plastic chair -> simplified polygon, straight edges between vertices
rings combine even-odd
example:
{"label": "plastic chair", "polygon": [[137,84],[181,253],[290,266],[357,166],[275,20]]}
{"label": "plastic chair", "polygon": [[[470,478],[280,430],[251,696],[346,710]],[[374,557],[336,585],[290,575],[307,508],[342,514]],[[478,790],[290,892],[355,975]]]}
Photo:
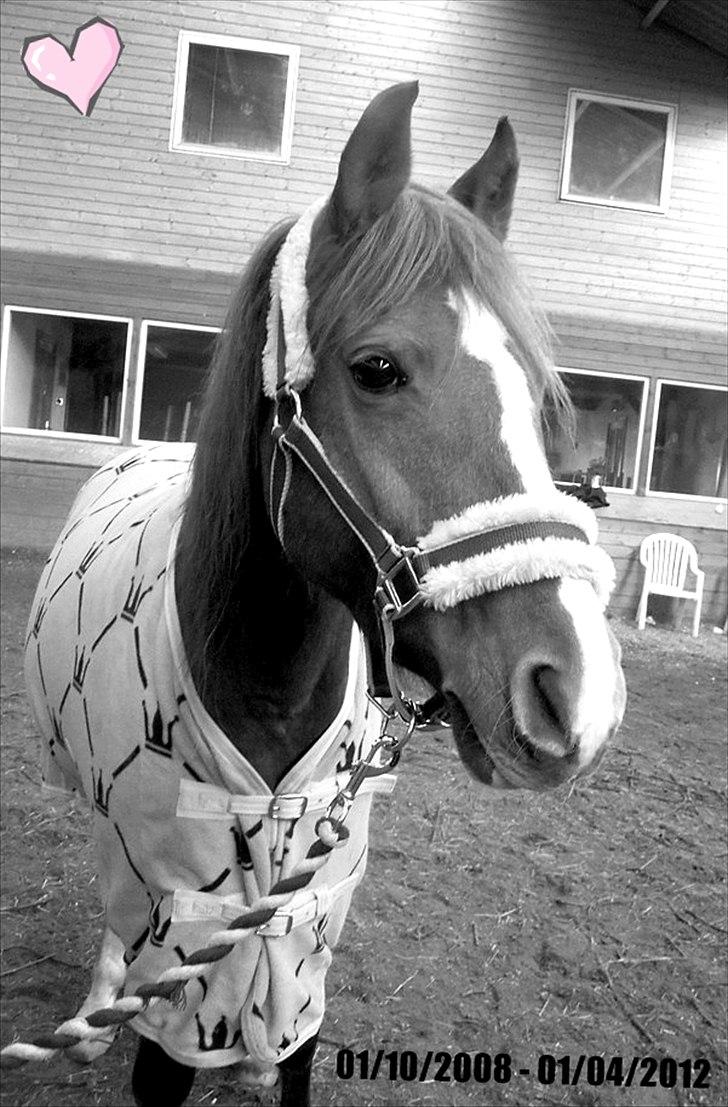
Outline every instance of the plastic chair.
{"label": "plastic chair", "polygon": [[[651,593],[693,600],[696,606],[693,622],[693,637],[698,637],[705,575],[698,567],[698,558],[696,548],[683,537],[668,533],[655,533],[646,537],[640,545],[639,558],[645,570],[644,581],[637,612],[637,623],[640,630],[645,628],[648,597]],[[693,591],[686,589],[685,584],[688,568],[695,575],[696,585]]]}

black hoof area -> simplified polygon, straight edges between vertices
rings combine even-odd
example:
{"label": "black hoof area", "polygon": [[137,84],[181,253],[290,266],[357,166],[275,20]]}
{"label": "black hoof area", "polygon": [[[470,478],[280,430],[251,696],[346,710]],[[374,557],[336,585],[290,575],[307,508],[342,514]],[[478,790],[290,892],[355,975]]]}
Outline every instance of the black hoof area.
{"label": "black hoof area", "polygon": [[196,1073],[195,1069],[177,1062],[168,1056],[158,1044],[141,1037],[132,1075],[132,1091],[136,1107],[180,1107],[186,1100],[192,1087]]}

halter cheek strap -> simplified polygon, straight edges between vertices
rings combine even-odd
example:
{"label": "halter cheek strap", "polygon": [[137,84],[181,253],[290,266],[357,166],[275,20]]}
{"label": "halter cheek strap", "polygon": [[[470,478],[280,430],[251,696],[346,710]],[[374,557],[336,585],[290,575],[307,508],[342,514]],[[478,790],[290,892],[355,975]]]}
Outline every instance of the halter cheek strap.
{"label": "halter cheek strap", "polygon": [[[384,528],[374,521],[331,465],[320,442],[303,415],[299,395],[284,383],[276,396],[273,430],[275,456],[282,453],[288,477],[293,456],[303,463],[364,548],[376,572],[376,585],[373,598],[384,640],[384,662],[390,692],[399,712],[408,719],[414,705],[400,693],[393,665],[394,623],[423,605],[442,611],[477,595],[543,579],[568,576],[588,580],[606,603],[613,578],[611,559],[593,543],[596,527],[591,509],[557,492],[540,504],[524,494],[474,506],[450,520],[436,523],[428,534],[412,546],[401,546]],[[289,482],[287,478],[277,495],[272,486],[271,516],[283,543],[282,513]]]}
{"label": "halter cheek strap", "polygon": [[[264,392],[274,401],[273,442],[269,506],[274,527],[283,545],[283,511],[290,486],[293,458],[301,461],[362,545],[376,572],[376,585],[373,598],[382,634],[384,671],[397,712],[409,723],[426,720],[428,707],[439,711],[442,702],[417,705],[400,692],[393,659],[394,623],[424,605],[441,612],[467,599],[510,586],[566,576],[589,581],[605,604],[613,586],[614,572],[610,557],[595,546],[597,527],[591,509],[556,490],[539,500],[524,493],[474,505],[448,520],[439,521],[413,546],[401,545],[370,516],[328,460],[323,445],[305,419],[299,393],[312,380],[314,368],[306,327],[308,301],[304,272],[313,224],[325,201],[318,201],[294,225],[279,253],[272,274],[267,340],[263,357]],[[387,695],[380,685],[375,694]],[[369,643],[376,662],[377,650]]]}

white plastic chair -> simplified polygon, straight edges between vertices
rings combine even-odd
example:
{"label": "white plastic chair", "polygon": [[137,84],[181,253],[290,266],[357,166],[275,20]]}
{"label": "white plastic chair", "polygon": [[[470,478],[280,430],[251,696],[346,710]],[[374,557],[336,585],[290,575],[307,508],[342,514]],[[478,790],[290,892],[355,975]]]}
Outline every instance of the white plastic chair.
{"label": "white plastic chair", "polygon": [[[637,611],[637,623],[640,630],[645,628],[648,597],[651,593],[693,600],[696,606],[693,622],[693,636],[698,637],[705,575],[698,567],[697,551],[691,543],[683,537],[668,533],[655,533],[646,537],[640,545],[639,558],[645,570],[643,587]],[[684,588],[688,569],[695,575],[696,585],[693,591]]]}

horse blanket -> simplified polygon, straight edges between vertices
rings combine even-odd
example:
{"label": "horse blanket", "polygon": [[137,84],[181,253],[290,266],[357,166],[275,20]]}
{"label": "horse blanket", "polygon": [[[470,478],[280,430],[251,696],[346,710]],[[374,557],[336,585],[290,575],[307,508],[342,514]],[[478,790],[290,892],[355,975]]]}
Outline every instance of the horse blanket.
{"label": "horse blanket", "polygon": [[[184,502],[190,463],[168,446],[129,453],[98,471],[81,491],[41,579],[28,627],[26,674],[32,705],[44,739],[43,781],[48,789],[81,790],[92,804],[108,924],[124,942],[128,994],[208,943],[210,937],[292,871],[315,839],[315,825],[357,761],[379,738],[378,718],[366,699],[366,657],[358,629],[352,636],[346,692],[337,717],[273,792],[208,715],[191,681],[177,615],[174,586],[175,535]],[[157,1000],[131,1023],[179,1062],[196,1067],[218,1067],[248,1058],[270,1063],[285,1059],[318,1030],[324,1011],[324,978],[356,885],[366,865],[368,820],[372,791],[390,791],[395,778],[383,776],[366,781],[349,816],[350,838],[276,916],[198,979],[187,982],[183,1006]]]}

